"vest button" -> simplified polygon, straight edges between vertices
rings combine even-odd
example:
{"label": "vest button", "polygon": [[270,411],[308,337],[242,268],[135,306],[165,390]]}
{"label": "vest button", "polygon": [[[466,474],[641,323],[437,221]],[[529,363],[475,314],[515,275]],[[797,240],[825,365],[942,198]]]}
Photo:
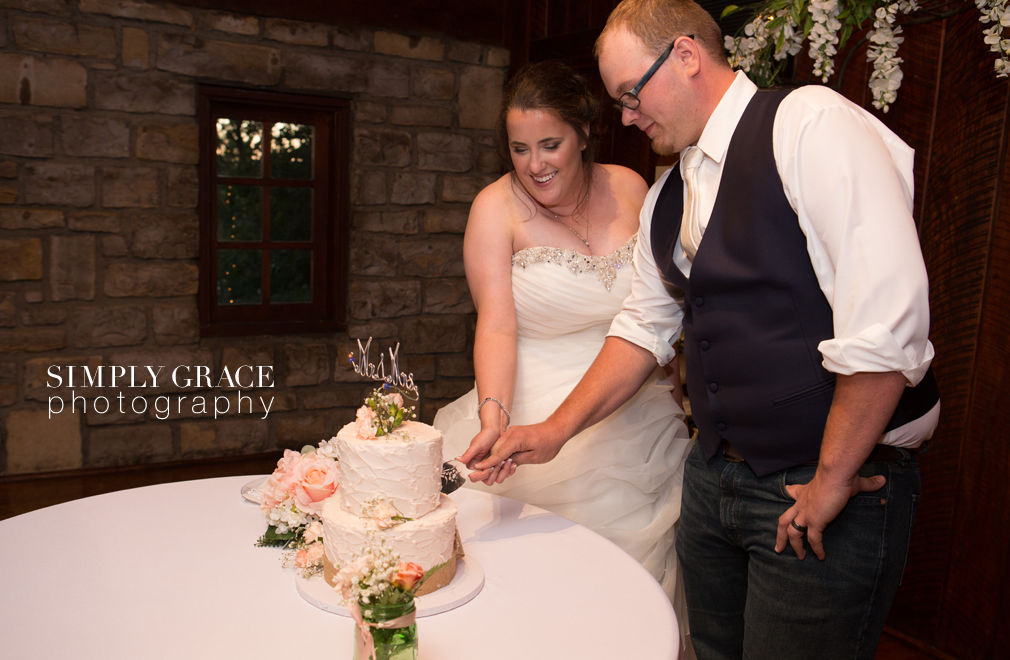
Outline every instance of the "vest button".
{"label": "vest button", "polygon": [[704,299],[701,297],[696,297],[693,301],[694,305],[699,307],[704,305]]}
{"label": "vest button", "polygon": [[718,423],[716,428],[720,431],[725,431],[727,427],[725,423]]}
{"label": "vest button", "polygon": [[715,383],[711,383],[707,386],[709,390],[714,393],[718,391],[718,385]]}
{"label": "vest button", "polygon": [[710,343],[706,340],[704,340],[700,342],[700,348],[704,350],[708,350],[710,346]]}

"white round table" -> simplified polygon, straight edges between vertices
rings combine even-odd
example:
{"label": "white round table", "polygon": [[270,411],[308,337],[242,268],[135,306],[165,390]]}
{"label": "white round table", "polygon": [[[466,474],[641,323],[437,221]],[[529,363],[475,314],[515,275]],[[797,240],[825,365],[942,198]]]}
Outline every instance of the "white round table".
{"label": "white round table", "polygon": [[[281,567],[281,550],[253,546],[266,527],[258,506],[240,498],[240,487],[255,477],[231,477],[160,485],[85,498],[0,521],[0,656],[19,659],[115,659],[352,658],[353,621],[311,606],[297,594],[293,570]],[[661,587],[636,561],[610,542],[569,520],[516,501],[462,488],[451,496],[459,506],[458,525],[465,551],[483,566],[486,584],[476,598],[458,609],[418,620],[421,660],[616,658],[677,659],[680,634],[674,612]]]}

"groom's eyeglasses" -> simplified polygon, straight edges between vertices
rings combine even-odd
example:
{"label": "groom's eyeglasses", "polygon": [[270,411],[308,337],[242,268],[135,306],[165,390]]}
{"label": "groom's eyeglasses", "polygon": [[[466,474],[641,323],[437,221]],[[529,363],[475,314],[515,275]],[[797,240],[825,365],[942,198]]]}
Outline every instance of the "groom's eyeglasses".
{"label": "groom's eyeglasses", "polygon": [[[625,108],[631,110],[637,110],[640,104],[640,100],[638,95],[642,89],[668,57],[677,41],[681,37],[677,37],[666,49],[631,90],[622,94],[614,105],[615,109],[622,112]],[[682,35],[688,37],[694,40],[694,35]]]}

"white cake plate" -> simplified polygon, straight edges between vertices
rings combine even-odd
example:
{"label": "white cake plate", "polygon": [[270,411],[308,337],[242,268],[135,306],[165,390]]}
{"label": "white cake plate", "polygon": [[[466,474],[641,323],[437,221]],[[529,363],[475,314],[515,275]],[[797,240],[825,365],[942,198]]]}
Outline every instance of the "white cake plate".
{"label": "white cake plate", "polygon": [[[417,617],[431,616],[455,609],[465,604],[477,596],[484,586],[484,572],[480,563],[474,558],[468,556],[457,559],[455,576],[449,585],[429,594],[415,598]],[[298,592],[304,600],[325,611],[347,617],[351,616],[349,610],[341,604],[342,599],[326,582],[321,575],[308,579],[303,578],[296,573],[295,581]]]}

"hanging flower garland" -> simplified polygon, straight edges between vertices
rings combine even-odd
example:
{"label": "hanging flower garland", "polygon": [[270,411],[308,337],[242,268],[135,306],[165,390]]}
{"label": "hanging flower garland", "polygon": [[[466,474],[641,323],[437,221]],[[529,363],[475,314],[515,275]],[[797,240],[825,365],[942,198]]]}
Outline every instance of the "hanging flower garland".
{"label": "hanging flower garland", "polygon": [[[775,84],[788,56],[800,53],[804,39],[809,41],[808,54],[813,63],[813,74],[826,84],[835,72],[835,56],[851,35],[872,18],[873,28],[865,37],[870,43],[866,59],[874,65],[869,82],[874,106],[886,113],[895,101],[903,76],[900,65],[904,61],[896,55],[903,39],[901,26],[895,24],[899,16],[911,14],[921,9],[916,0],[769,0],[757,5],[753,18],[736,37],[724,37],[731,67],[744,70],[756,84],[763,87]],[[999,57],[993,65],[997,78],[1010,76],[1010,39],[1003,39],[1002,30],[1010,25],[1010,13],[1007,9],[1007,0],[974,0],[982,14],[980,22],[994,24],[984,31],[984,41]],[[730,5],[723,12],[723,17],[741,10],[740,6]]]}

